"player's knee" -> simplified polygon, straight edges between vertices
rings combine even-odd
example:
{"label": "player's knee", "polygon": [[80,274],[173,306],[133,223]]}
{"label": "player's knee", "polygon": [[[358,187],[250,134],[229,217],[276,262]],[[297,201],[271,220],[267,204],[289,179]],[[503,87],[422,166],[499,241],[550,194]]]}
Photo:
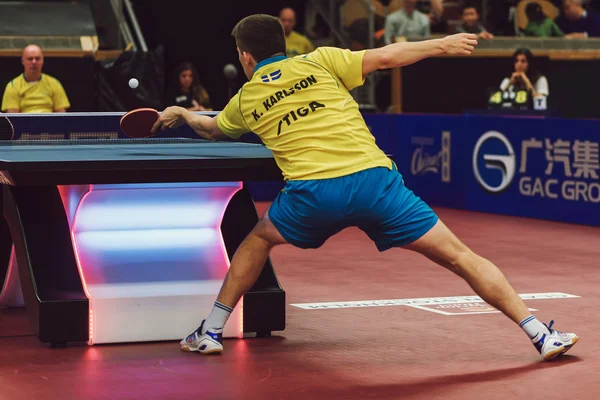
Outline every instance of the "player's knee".
{"label": "player's knee", "polygon": [[477,269],[480,264],[479,260],[480,258],[479,256],[469,249],[465,247],[459,250],[455,251],[453,255],[449,258],[448,263],[448,268],[452,271],[459,275],[462,275],[466,272],[471,272],[476,269]]}
{"label": "player's knee", "polygon": [[261,218],[255,226],[250,235],[256,239],[262,242],[265,247],[271,248],[279,244],[286,243],[285,239],[281,236],[275,227],[272,223],[268,218]]}

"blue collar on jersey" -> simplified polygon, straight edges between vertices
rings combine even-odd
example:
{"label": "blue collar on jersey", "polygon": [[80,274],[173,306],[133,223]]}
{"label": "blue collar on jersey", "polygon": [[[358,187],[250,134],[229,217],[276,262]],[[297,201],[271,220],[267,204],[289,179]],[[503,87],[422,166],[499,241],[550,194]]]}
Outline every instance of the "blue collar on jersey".
{"label": "blue collar on jersey", "polygon": [[259,69],[268,64],[276,62],[281,61],[287,58],[284,54],[279,56],[275,56],[265,59],[261,61],[255,66],[254,71],[255,72]]}

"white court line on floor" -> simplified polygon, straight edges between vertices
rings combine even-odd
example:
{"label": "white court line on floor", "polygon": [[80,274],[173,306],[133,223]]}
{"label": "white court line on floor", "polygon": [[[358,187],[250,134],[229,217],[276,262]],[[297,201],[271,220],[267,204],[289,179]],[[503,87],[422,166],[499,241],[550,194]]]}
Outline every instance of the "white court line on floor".
{"label": "white court line on floor", "polygon": [[[474,311],[452,312],[447,312],[436,309],[424,307],[424,306],[417,305],[411,304],[413,305],[406,305],[409,307],[425,311],[437,313],[443,315],[449,316],[458,315],[465,315],[484,314],[501,313],[497,310],[483,311]],[[539,311],[538,309],[528,308],[529,311],[535,312]]]}
{"label": "white court line on floor", "polygon": [[[418,298],[402,299],[374,300],[354,301],[332,302],[310,303],[298,303],[290,305],[303,309],[310,310],[335,309],[357,308],[366,307],[401,306],[422,306],[442,304],[451,304],[473,302],[484,302],[479,296],[454,296],[452,297]],[[558,292],[551,292],[547,293],[542,293],[520,294],[521,299],[526,300],[561,299],[576,298],[580,298],[580,296]]]}

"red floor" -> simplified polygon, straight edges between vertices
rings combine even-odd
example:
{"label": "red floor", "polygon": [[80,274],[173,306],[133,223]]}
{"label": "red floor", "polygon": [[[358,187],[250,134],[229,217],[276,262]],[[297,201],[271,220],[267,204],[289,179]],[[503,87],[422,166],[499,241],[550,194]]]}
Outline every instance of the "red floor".
{"label": "red floor", "polygon": [[[600,231],[596,228],[441,209],[438,214],[469,246],[501,267],[519,293],[562,292],[577,295],[582,298],[526,301],[540,320],[556,319],[556,328],[577,332],[582,340],[560,361],[544,363],[521,330],[500,314],[459,315],[447,316],[403,306],[310,310],[288,306],[287,330],[267,339],[226,340],[224,355],[208,357],[180,352],[177,342],[73,347],[51,350],[31,336],[20,336],[30,329],[17,310],[0,310],[0,399],[41,399],[392,399],[600,399],[600,345],[596,333],[600,327],[600,267]],[[466,283],[417,254],[395,249],[380,254],[361,231],[349,229],[329,240],[320,250],[300,250],[288,246],[276,248],[271,256],[278,276],[288,296],[288,304],[331,301],[372,300],[473,295]]]}

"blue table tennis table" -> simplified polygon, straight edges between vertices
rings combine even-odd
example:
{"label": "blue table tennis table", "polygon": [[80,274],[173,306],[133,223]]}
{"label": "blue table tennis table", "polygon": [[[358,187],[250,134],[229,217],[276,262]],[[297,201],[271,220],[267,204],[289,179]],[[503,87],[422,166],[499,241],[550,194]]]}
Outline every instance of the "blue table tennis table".
{"label": "blue table tennis table", "polygon": [[[20,292],[35,333],[40,341],[56,345],[84,341],[90,344],[180,339],[198,326],[202,316],[210,311],[236,249],[258,220],[253,200],[244,182],[282,180],[282,175],[270,151],[260,144],[225,142],[215,143],[193,138],[193,132],[179,130],[171,137],[147,139],[124,139],[117,125],[122,113],[89,114],[8,115],[15,128],[15,140],[0,142],[0,181],[2,192],[0,204],[7,224],[0,224],[0,305],[18,302]],[[271,261],[267,261],[257,282],[243,298],[225,328],[224,337],[265,336],[285,328],[285,293],[278,282]]]}

